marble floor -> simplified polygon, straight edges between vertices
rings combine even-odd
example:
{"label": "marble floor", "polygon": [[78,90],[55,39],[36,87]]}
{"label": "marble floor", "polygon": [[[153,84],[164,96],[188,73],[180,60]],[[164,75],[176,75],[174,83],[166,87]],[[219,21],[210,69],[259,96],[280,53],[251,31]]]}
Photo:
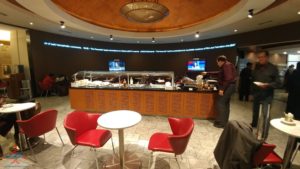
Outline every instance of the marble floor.
{"label": "marble floor", "polygon": [[[45,98],[36,98],[41,104],[43,110],[50,108],[56,108],[59,112],[57,126],[62,136],[65,145],[63,147],[55,130],[52,131],[46,135],[46,144],[41,143],[34,148],[34,150],[38,158],[38,162],[34,163],[31,159],[33,158],[28,150],[23,153],[19,153],[12,155],[7,149],[12,141],[12,132],[5,138],[0,138],[1,144],[8,156],[0,161],[0,169],[10,168],[27,169],[83,169],[96,168],[94,152],[87,147],[80,147],[76,148],[74,154],[70,154],[73,147],[63,126],[63,120],[66,114],[72,111],[70,107],[68,97],[60,97],[52,96]],[[214,169],[218,168],[213,156],[213,150],[223,129],[213,127],[212,121],[195,119],[195,128],[186,151],[180,159],[180,164],[182,169]],[[166,117],[144,116],[142,120],[138,125],[125,130],[125,148],[127,153],[132,157],[141,160],[141,168],[148,168],[148,161],[150,153],[147,149],[148,141],[151,135],[155,132],[171,132]],[[250,124],[251,116],[251,108],[252,104],[249,102],[239,102],[236,95],[232,98],[230,119],[235,120],[244,121]],[[152,169],[167,169],[171,168],[176,169],[179,167],[171,154],[163,153],[155,153],[155,163],[152,164]],[[282,157],[286,145],[287,135],[284,134],[271,127],[267,142],[272,143],[277,145],[276,152]],[[112,148],[109,141],[103,148],[97,149],[97,157],[101,162],[101,166],[112,158]],[[280,99],[274,99],[272,110],[272,118],[280,117],[285,108],[285,103]],[[300,169],[300,152],[294,162],[293,168]],[[113,141],[118,149],[118,138],[117,131],[112,131],[113,135]],[[280,97],[284,97],[282,94]]]}

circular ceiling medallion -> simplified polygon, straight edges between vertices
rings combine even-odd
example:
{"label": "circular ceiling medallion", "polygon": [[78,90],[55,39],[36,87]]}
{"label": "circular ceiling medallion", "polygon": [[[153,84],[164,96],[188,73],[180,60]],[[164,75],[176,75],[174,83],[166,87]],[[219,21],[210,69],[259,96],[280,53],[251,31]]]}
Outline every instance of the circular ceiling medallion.
{"label": "circular ceiling medallion", "polygon": [[[191,27],[205,22],[225,12],[237,4],[242,0],[228,0],[224,1],[216,0],[171,0],[160,0],[158,5],[154,8],[160,10],[148,10],[142,12],[138,10],[129,10],[134,9],[126,4],[131,4],[131,0],[112,1],[104,0],[88,0],[88,4],[86,0],[52,0],[53,3],[69,14],[75,17],[98,26],[111,29],[134,32],[163,32],[181,29]],[[144,2],[139,2],[142,7],[148,5]],[[131,20],[126,19],[130,16]],[[123,14],[119,13],[121,9]]]}
{"label": "circular ceiling medallion", "polygon": [[136,2],[132,2],[125,5],[121,8],[121,13],[128,19],[136,22],[143,23],[148,23],[155,22],[161,20],[168,15],[169,11],[168,8],[162,5],[157,2],[147,1],[141,2],[143,1],[138,1]]}

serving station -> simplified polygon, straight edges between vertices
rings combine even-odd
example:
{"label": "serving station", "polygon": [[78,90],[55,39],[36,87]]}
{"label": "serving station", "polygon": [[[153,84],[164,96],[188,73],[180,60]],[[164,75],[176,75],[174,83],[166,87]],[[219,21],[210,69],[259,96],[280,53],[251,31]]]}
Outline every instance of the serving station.
{"label": "serving station", "polygon": [[74,80],[69,91],[71,108],[78,110],[81,110],[102,113],[117,110],[130,110],[139,112],[143,115],[154,115],[180,117],[189,117],[205,119],[213,119],[215,116],[215,109],[214,107],[216,92],[211,90],[189,91],[178,90],[178,88],[174,84],[174,76],[173,72],[94,72],[80,72],[74,75]]}

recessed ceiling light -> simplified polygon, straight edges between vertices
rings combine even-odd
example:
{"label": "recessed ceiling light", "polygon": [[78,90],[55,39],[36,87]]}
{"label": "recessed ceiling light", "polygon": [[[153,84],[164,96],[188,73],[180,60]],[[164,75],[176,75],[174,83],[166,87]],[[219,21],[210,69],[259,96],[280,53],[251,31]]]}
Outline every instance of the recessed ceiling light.
{"label": "recessed ceiling light", "polygon": [[181,39],[181,42],[184,42],[184,39]]}
{"label": "recessed ceiling light", "polygon": [[61,29],[65,29],[66,27],[64,21],[60,21],[60,27]]}
{"label": "recessed ceiling light", "polygon": [[113,35],[110,35],[110,39],[112,42],[113,38]]}
{"label": "recessed ceiling light", "polygon": [[200,36],[199,32],[196,32],[195,37],[195,38],[199,38]]}
{"label": "recessed ceiling light", "polygon": [[297,51],[298,54],[300,54],[300,51]]}
{"label": "recessed ceiling light", "polygon": [[234,32],[238,32],[238,30],[236,29],[234,29]]}
{"label": "recessed ceiling light", "polygon": [[282,53],[286,55],[288,53],[285,51]]}
{"label": "recessed ceiling light", "polygon": [[253,17],[253,9],[249,9],[251,10],[248,10],[248,18],[252,19]]}
{"label": "recessed ceiling light", "polygon": [[300,15],[300,11],[298,11],[297,14]]}
{"label": "recessed ceiling light", "polygon": [[32,22],[28,23],[31,25],[34,25],[34,23]]}
{"label": "recessed ceiling light", "polygon": [[156,42],[154,36],[152,39],[152,43],[155,43]]}
{"label": "recessed ceiling light", "polygon": [[137,41],[137,43],[140,43],[140,41]]}
{"label": "recessed ceiling light", "polygon": [[0,43],[0,46],[4,46],[4,44],[2,43]]}
{"label": "recessed ceiling light", "polygon": [[92,36],[89,37],[92,39],[94,39],[94,37]]}

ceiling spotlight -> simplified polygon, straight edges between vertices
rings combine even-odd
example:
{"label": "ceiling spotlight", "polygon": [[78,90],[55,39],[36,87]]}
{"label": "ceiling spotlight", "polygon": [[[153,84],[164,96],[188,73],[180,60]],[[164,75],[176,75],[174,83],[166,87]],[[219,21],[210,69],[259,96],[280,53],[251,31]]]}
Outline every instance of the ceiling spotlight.
{"label": "ceiling spotlight", "polygon": [[2,43],[0,43],[0,46],[4,46],[4,44]]}
{"label": "ceiling spotlight", "polygon": [[251,10],[248,10],[248,18],[251,18],[249,19],[253,18],[253,9],[249,9]]}
{"label": "ceiling spotlight", "polygon": [[184,39],[181,39],[181,42],[184,42]]}
{"label": "ceiling spotlight", "polygon": [[298,54],[300,54],[300,51],[297,51]]}
{"label": "ceiling spotlight", "polygon": [[113,39],[113,34],[112,36],[111,34],[109,39],[112,41]]}
{"label": "ceiling spotlight", "polygon": [[140,43],[140,41],[137,41],[137,43]]}
{"label": "ceiling spotlight", "polygon": [[298,11],[297,14],[300,15],[300,11]]}
{"label": "ceiling spotlight", "polygon": [[155,43],[155,38],[153,36],[152,41],[152,43]]}
{"label": "ceiling spotlight", "polygon": [[89,37],[92,39],[94,39],[94,37],[92,36]]}
{"label": "ceiling spotlight", "polygon": [[66,27],[64,21],[60,21],[60,27],[61,29],[65,29]]}
{"label": "ceiling spotlight", "polygon": [[285,51],[284,50],[283,54],[287,55],[287,52]]}
{"label": "ceiling spotlight", "polygon": [[34,23],[32,22],[28,23],[31,25],[34,25]]}
{"label": "ceiling spotlight", "polygon": [[200,36],[199,32],[196,32],[195,37],[195,38],[199,38]]}
{"label": "ceiling spotlight", "polygon": [[236,29],[234,29],[234,32],[238,32],[238,30]]}

